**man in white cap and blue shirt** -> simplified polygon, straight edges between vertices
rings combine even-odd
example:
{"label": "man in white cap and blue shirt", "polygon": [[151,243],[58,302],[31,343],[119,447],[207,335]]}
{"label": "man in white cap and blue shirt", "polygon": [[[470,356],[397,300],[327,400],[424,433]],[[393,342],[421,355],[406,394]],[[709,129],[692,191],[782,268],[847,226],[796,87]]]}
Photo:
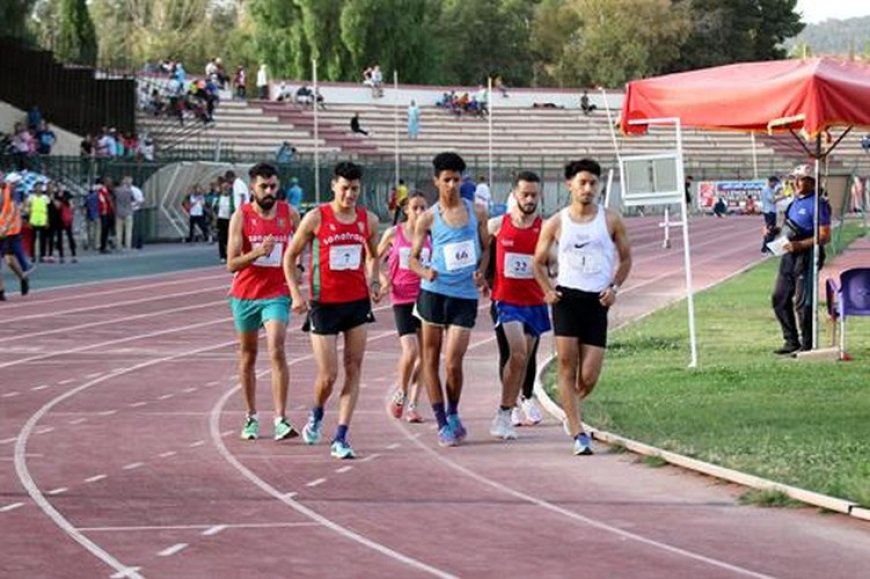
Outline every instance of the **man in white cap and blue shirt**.
{"label": "man in white cap and blue shirt", "polygon": [[[814,274],[813,264],[814,229],[816,206],[816,182],[812,166],[804,164],[797,167],[791,174],[796,183],[795,197],[786,210],[784,222],[779,233],[785,237],[782,247],[783,253],[772,297],[773,310],[782,329],[784,344],[774,353],[784,355],[811,350],[813,345],[812,310]],[[819,268],[824,263],[824,245],[830,240],[830,207],[826,199],[821,199],[818,204],[819,246]]]}

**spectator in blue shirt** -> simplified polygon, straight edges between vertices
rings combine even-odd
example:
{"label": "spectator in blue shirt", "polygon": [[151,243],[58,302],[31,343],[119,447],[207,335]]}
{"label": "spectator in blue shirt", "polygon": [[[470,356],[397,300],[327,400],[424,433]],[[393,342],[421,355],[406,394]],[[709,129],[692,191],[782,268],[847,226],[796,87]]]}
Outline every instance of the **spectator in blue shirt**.
{"label": "spectator in blue shirt", "polygon": [[465,175],[460,186],[460,196],[465,199],[466,199],[472,203],[474,203],[475,199],[475,192],[477,188],[477,184],[473,181],[469,175]]}
{"label": "spectator in blue shirt", "polygon": [[287,192],[287,202],[301,214],[301,204],[303,195],[303,191],[299,184],[297,177],[292,177],[290,181],[290,186]]}

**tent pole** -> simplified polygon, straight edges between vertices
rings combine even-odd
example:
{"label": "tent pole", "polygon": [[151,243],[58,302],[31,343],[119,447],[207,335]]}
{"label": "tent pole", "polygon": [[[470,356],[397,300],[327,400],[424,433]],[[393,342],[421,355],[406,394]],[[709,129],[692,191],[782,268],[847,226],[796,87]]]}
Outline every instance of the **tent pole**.
{"label": "tent pole", "polygon": [[[687,300],[690,341],[690,351],[691,357],[689,367],[696,368],[698,363],[697,341],[696,336],[694,300],[692,282],[692,275],[688,224],[688,208],[685,195],[680,195],[680,204],[682,215],[682,227]],[[683,152],[681,123],[679,118],[675,119],[677,154],[678,159],[677,168],[677,184],[685,184],[685,179],[683,163]]]}
{"label": "tent pole", "polygon": [[820,132],[816,137],[815,176],[815,194],[813,224],[813,268],[811,273],[812,287],[812,350],[818,349],[818,302],[819,298],[818,285],[818,273],[820,257],[819,234],[819,213],[821,204],[820,181],[821,134]]}

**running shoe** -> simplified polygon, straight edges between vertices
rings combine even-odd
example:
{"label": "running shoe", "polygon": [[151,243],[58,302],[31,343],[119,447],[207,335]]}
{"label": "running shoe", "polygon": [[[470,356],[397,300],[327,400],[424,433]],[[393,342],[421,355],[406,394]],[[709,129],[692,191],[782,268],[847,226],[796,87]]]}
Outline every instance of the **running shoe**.
{"label": "running shoe", "polygon": [[531,425],[537,425],[543,420],[543,416],[539,407],[534,398],[523,399],[521,405],[527,420],[526,424]]}
{"label": "running shoe", "polygon": [[520,407],[516,406],[511,410],[511,422],[512,426],[517,427],[523,426],[525,422],[525,419],[523,415],[523,412]]}
{"label": "running shoe", "polygon": [[576,455],[592,455],[593,453],[590,436],[584,432],[582,432],[575,437],[574,442],[573,453]]}
{"label": "running shoe", "polygon": [[317,420],[311,415],[310,415],[307,422],[302,431],[302,437],[306,444],[313,445],[318,443],[321,439],[322,421]]}
{"label": "running shoe", "polygon": [[511,421],[511,410],[502,410],[501,407],[498,411],[491,424],[490,430],[490,434],[495,437],[504,440],[515,440],[517,436]]}
{"label": "running shoe", "polygon": [[20,292],[22,296],[24,296],[28,294],[30,290],[30,287],[29,280],[25,277],[20,280]]}
{"label": "running shoe", "polygon": [[398,388],[388,403],[387,408],[390,415],[397,419],[401,419],[404,410],[405,394]]}
{"label": "running shoe", "polygon": [[280,440],[294,438],[298,436],[298,432],[288,420],[284,417],[281,417],[274,422],[274,440]]}
{"label": "running shoe", "polygon": [[456,442],[460,443],[466,439],[467,435],[467,431],[461,422],[458,414],[453,414],[447,416],[448,423],[454,435]]}
{"label": "running shoe", "polygon": [[424,423],[424,418],[419,414],[414,406],[409,406],[408,410],[405,414],[405,420],[410,423]]}
{"label": "running shoe", "polygon": [[443,447],[453,447],[458,445],[459,441],[449,423],[438,430],[438,444]]}
{"label": "running shoe", "polygon": [[355,453],[349,444],[345,441],[335,440],[331,446],[331,456],[340,459],[353,459],[356,457]]}
{"label": "running shoe", "polygon": [[259,436],[259,422],[257,418],[253,416],[248,416],[240,436],[244,440],[256,440]]}

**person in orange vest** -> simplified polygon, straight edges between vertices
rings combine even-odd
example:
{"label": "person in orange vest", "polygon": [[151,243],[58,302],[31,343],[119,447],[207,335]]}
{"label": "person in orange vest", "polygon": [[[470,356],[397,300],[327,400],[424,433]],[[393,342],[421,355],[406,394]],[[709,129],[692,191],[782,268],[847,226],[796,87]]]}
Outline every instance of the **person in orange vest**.
{"label": "person in orange vest", "polygon": [[[18,278],[20,283],[21,294],[26,296],[29,291],[29,282],[27,278],[27,274],[18,263],[15,258],[14,249],[16,240],[20,245],[20,236],[22,223],[19,205],[13,200],[13,190],[20,178],[16,172],[5,177],[0,183],[0,255],[4,256],[8,265]],[[2,278],[0,276],[0,301],[5,301],[5,289]]]}

